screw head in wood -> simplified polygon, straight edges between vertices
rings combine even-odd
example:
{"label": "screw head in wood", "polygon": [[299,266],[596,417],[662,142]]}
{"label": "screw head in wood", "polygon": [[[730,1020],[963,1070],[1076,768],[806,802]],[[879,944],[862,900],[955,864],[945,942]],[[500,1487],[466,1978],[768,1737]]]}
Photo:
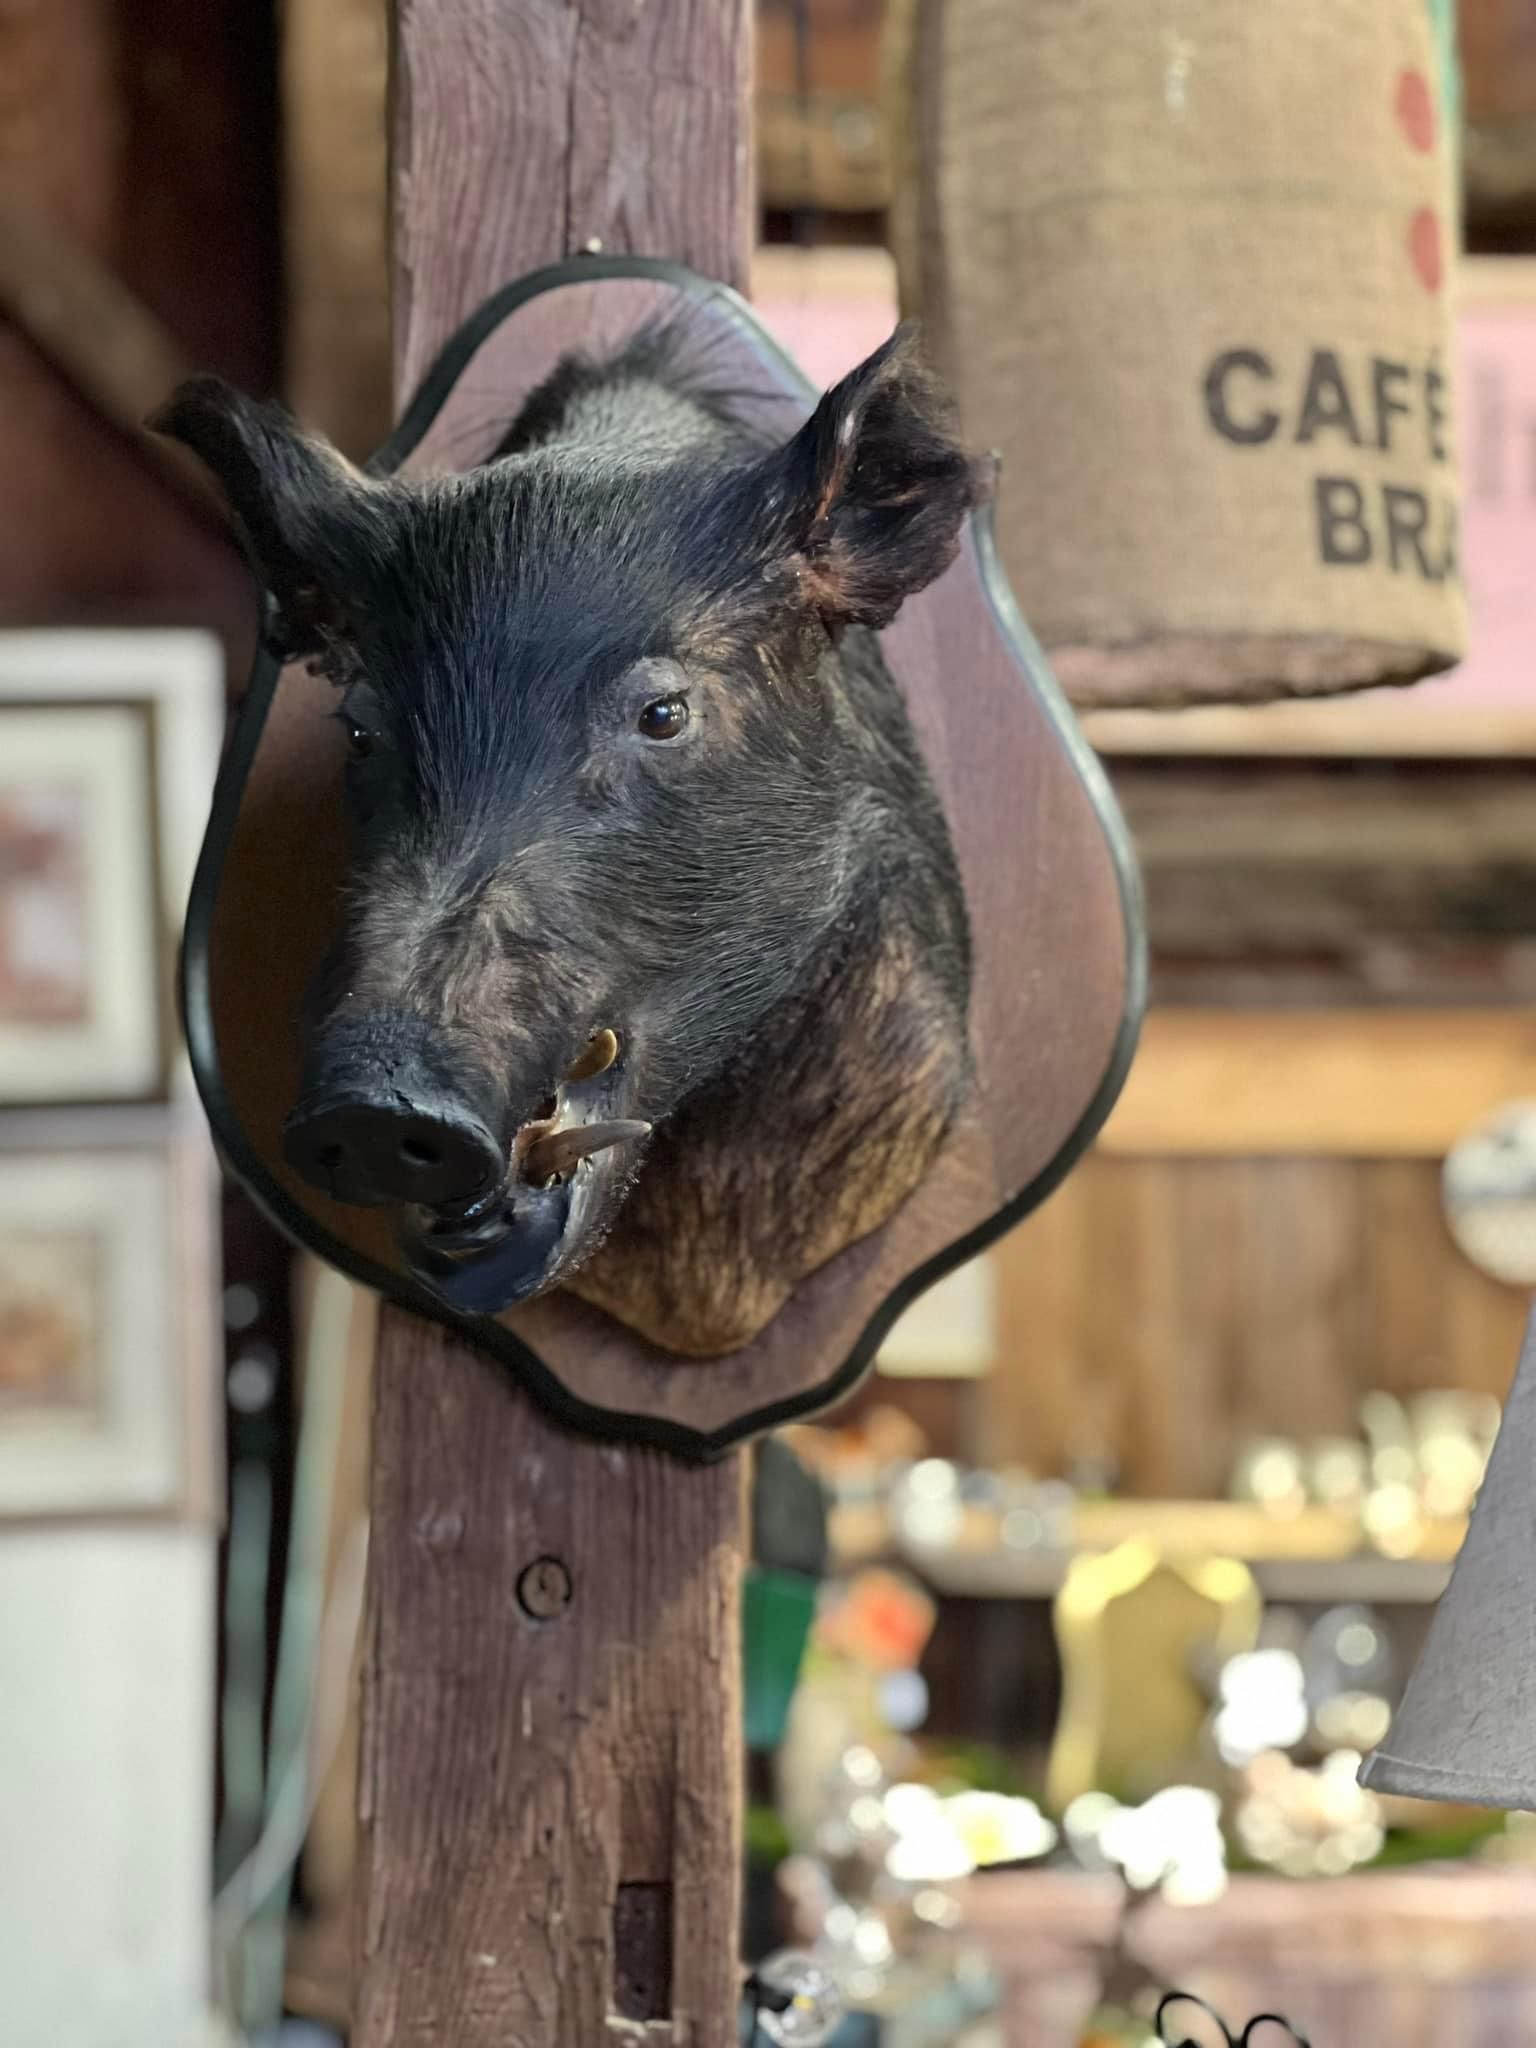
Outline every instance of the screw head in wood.
{"label": "screw head in wood", "polygon": [[568,1606],[572,1598],[573,1588],[569,1572],[561,1560],[552,1556],[543,1556],[527,1566],[519,1576],[516,1588],[519,1603],[527,1614],[536,1619],[545,1620],[554,1618]]}

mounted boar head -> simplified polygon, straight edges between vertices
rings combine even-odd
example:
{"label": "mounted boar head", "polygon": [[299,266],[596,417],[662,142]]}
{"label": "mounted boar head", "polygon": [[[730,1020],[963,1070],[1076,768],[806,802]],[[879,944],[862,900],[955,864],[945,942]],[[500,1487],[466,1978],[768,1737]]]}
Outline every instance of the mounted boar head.
{"label": "mounted boar head", "polygon": [[354,840],[339,933],[303,1017],[303,1081],[284,1136],[290,1166],[337,1201],[396,1207],[409,1264],[450,1307],[489,1313],[566,1282],[673,1350],[709,1355],[747,1341],[809,1270],[889,1215],[932,1162],[968,1084],[965,910],[945,823],[873,633],[950,563],[975,486],[938,389],[901,334],[827,394],[802,430],[777,442],[696,373],[675,325],[657,325],[602,363],[569,356],[527,403],[492,459],[464,474],[410,480],[369,478],[282,413],[207,379],[184,386],[154,424],[195,449],[223,484],[275,607],[279,650],[329,677],[351,745],[345,784]]}

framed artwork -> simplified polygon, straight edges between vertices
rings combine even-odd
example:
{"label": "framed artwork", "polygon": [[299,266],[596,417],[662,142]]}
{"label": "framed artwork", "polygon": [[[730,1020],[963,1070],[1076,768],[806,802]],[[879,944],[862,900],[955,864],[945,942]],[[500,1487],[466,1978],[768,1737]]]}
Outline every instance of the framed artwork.
{"label": "framed artwork", "polygon": [[0,1518],[160,1509],[177,1503],[184,1492],[186,1394],[181,1355],[175,1183],[169,1153],[148,1149],[90,1152],[0,1152]]}
{"label": "framed artwork", "polygon": [[171,966],[211,787],[222,726],[222,652],[215,637],[201,630],[120,629],[0,631],[0,1108],[154,1100],[176,1090],[179,1078],[170,990]]}
{"label": "framed artwork", "polygon": [[160,981],[162,949],[155,888],[150,730],[144,711],[129,705],[29,706],[0,702],[0,1094],[9,1102],[150,1096],[158,1090],[163,1069]]}

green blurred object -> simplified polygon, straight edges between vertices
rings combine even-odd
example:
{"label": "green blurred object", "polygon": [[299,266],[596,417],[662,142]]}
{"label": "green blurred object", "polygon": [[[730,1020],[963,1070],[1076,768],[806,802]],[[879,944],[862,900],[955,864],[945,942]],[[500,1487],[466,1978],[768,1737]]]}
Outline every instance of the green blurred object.
{"label": "green blurred object", "polygon": [[1434,30],[1439,64],[1439,94],[1442,118],[1450,145],[1453,173],[1459,179],[1462,148],[1463,94],[1464,84],[1458,45],[1458,0],[1428,0],[1428,7]]}
{"label": "green blurred object", "polygon": [[748,1749],[771,1751],[782,1740],[816,1609],[818,1581],[804,1573],[752,1565],[746,1570],[743,1595],[745,1738]]}
{"label": "green blurred object", "polygon": [[928,1748],[926,1766],[919,1775],[942,1791],[973,1790],[995,1793],[1010,1797],[1033,1797],[1039,1795],[1039,1769],[1032,1774],[1020,1768],[1004,1750],[990,1743],[949,1743],[940,1748]]}

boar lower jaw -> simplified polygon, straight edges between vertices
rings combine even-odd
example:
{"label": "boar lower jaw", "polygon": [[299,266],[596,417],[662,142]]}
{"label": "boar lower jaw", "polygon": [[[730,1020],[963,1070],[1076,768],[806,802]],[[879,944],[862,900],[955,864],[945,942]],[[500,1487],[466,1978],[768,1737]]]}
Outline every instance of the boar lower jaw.
{"label": "boar lower jaw", "polygon": [[515,1137],[509,1175],[502,1187],[464,1209],[413,1212],[402,1230],[402,1248],[416,1276],[445,1303],[461,1313],[494,1314],[547,1289],[599,1244],[636,1145],[652,1133],[648,1121],[602,1116],[604,1089],[591,1085],[612,1066],[611,1033],[601,1034],[559,1087],[553,1115],[524,1124]]}

